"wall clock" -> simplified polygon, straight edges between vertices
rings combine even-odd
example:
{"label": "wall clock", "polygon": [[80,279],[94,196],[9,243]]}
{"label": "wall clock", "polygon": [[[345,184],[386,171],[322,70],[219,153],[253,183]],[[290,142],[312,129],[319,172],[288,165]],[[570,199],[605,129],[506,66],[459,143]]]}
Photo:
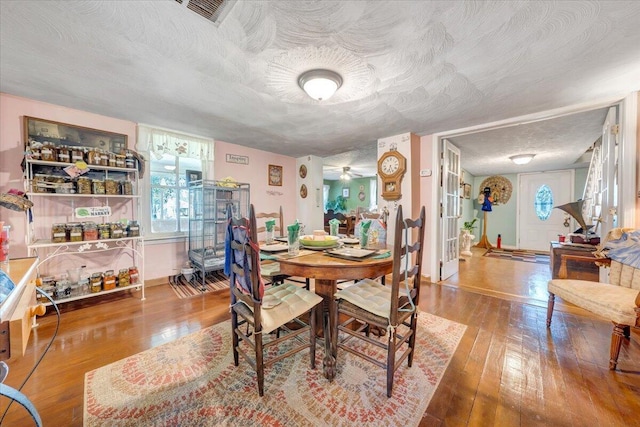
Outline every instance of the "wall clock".
{"label": "wall clock", "polygon": [[306,165],[301,165],[299,169],[299,176],[304,179],[307,175],[307,169]]}
{"label": "wall clock", "polygon": [[382,155],[378,160],[378,175],[380,176],[382,183],[382,190],[381,195],[386,200],[398,200],[402,197],[401,190],[401,186],[402,180],[406,171],[406,158],[395,149],[392,149],[382,154]]}

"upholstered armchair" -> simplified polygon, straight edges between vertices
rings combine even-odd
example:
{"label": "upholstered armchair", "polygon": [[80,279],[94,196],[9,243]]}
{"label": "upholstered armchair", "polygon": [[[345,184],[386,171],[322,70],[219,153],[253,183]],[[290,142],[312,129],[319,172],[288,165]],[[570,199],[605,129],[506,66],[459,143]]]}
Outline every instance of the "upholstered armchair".
{"label": "upholstered armchair", "polygon": [[[607,258],[596,258],[565,254],[561,254],[560,278],[549,281],[548,286],[549,297],[547,315],[547,327],[550,327],[556,294],[564,300],[591,312],[599,316],[612,321],[613,327],[610,348],[609,369],[616,370],[620,350],[623,339],[630,339],[630,327],[640,327],[640,231],[627,232],[616,229],[611,232],[621,237],[603,245]],[[568,260],[582,262],[596,262],[602,265],[610,265],[609,283],[567,279],[567,268],[566,264]]]}

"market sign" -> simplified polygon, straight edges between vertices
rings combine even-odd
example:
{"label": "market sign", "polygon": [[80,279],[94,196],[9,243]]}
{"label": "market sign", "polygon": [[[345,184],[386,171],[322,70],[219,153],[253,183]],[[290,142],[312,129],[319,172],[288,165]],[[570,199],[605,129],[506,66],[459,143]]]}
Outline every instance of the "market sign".
{"label": "market sign", "polygon": [[79,207],[75,209],[75,217],[80,219],[87,218],[103,217],[107,217],[111,215],[111,209],[108,205],[103,207]]}

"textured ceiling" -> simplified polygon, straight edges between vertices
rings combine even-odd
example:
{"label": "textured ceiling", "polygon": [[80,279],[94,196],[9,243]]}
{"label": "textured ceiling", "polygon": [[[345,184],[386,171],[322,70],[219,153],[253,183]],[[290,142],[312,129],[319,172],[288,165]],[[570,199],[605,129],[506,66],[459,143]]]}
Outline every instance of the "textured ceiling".
{"label": "textured ceiling", "polygon": [[[196,134],[296,157],[307,155],[326,157],[365,147],[369,149],[348,162],[375,157],[375,140],[406,132],[427,135],[595,101],[617,100],[640,88],[640,1],[312,1],[237,1],[217,26],[174,1],[0,1],[0,6],[0,91],[110,116]],[[504,158],[523,148],[539,153],[540,170],[572,164],[594,140],[594,135],[579,141],[565,133],[576,126],[568,123],[548,130],[563,142],[533,140],[533,130],[518,137],[508,134],[517,128],[492,131],[490,137],[451,137],[462,149],[463,165],[474,174],[503,172]],[[315,102],[297,87],[298,74],[316,67],[333,69],[341,74],[345,84],[329,101]],[[329,157],[327,164],[342,167],[340,157]]]}

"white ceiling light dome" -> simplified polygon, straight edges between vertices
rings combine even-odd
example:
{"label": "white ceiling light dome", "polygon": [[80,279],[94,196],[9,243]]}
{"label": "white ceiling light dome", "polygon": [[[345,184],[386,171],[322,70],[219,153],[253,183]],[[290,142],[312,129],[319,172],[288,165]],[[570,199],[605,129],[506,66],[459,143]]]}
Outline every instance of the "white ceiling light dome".
{"label": "white ceiling light dome", "polygon": [[342,77],[337,73],[333,71],[325,69],[314,69],[303,73],[298,79],[299,86],[312,98],[320,101],[329,99],[342,85]]}
{"label": "white ceiling light dome", "polygon": [[516,155],[509,157],[512,162],[518,165],[522,165],[527,164],[535,157],[535,154],[522,154],[520,155]]}

